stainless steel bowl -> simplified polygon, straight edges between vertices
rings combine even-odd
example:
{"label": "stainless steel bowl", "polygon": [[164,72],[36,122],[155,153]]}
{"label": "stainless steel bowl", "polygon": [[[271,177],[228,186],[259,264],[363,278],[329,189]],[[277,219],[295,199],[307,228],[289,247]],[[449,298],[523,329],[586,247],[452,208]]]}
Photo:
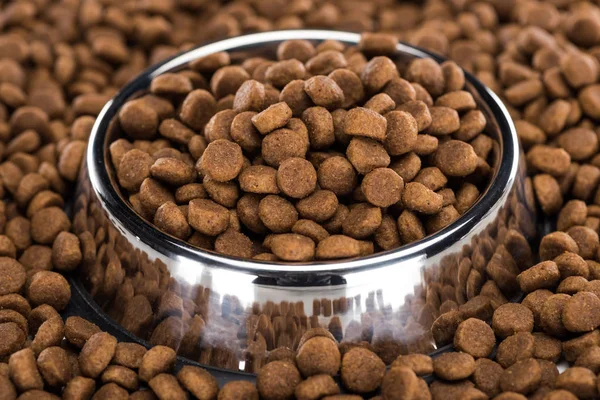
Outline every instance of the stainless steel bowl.
{"label": "stainless steel bowl", "polygon": [[[298,30],[253,34],[213,43],[188,51],[151,68],[123,88],[103,109],[94,125],[87,154],[87,166],[82,169],[74,211],[76,232],[84,238],[84,267],[79,279],[105,321],[111,320],[114,328],[156,344],[164,344],[178,349],[180,355],[207,365],[252,372],[264,364],[271,351],[279,347],[294,349],[303,331],[317,325],[328,328],[341,343],[367,341],[388,364],[398,355],[413,352],[430,353],[439,348],[431,333],[432,324],[441,313],[461,306],[484,291],[491,308],[517,295],[516,277],[519,265],[529,256],[523,243],[535,237],[536,229],[535,207],[513,124],[500,99],[472,76],[466,73],[468,88],[487,117],[486,133],[497,140],[492,182],[476,204],[456,222],[421,241],[390,251],[367,257],[336,262],[286,263],[258,262],[227,257],[195,248],[158,230],[135,213],[120,194],[109,166],[108,145],[119,132],[111,122],[127,99],[147,89],[153,77],[166,72],[182,69],[192,60],[220,51],[229,51],[234,62],[257,56],[272,56],[278,44],[289,39],[304,39],[316,42],[332,39],[354,46],[361,40],[359,34],[314,30]],[[399,65],[416,58],[431,57],[441,62],[439,57],[407,45],[399,44],[394,59]]]}

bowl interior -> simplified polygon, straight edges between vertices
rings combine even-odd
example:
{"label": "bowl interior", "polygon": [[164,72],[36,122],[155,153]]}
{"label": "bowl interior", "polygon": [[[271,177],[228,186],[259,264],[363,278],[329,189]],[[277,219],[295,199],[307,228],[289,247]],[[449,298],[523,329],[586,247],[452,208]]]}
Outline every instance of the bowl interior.
{"label": "bowl interior", "polygon": [[[155,76],[185,68],[190,61],[220,51],[229,51],[233,64],[238,64],[250,57],[273,57],[277,47],[282,41],[301,38],[312,41],[316,44],[324,40],[337,40],[351,46],[358,43],[361,35],[341,32],[303,30],[260,33],[226,40],[197,48],[183,53],[150,68],[126,86],[105,106],[94,125],[88,155],[89,174],[99,198],[103,201],[106,209],[115,219],[125,221],[130,228],[141,240],[156,245],[160,252],[195,260],[207,261],[223,267],[269,273],[284,271],[289,274],[301,274],[308,270],[312,273],[358,270],[390,262],[400,262],[420,254],[434,254],[454,243],[457,238],[464,237],[477,222],[485,218],[498,204],[507,189],[514,182],[518,167],[519,151],[517,136],[508,113],[497,96],[471,75],[465,72],[467,90],[472,93],[479,107],[485,115],[488,122],[484,133],[496,140],[498,146],[493,148],[493,158],[491,164],[493,175],[486,189],[474,205],[455,222],[422,240],[391,250],[377,253],[371,256],[338,261],[318,261],[303,263],[252,261],[220,255],[214,252],[200,249],[160,231],[137,214],[129,205],[118,186],[109,156],[108,145],[122,135],[116,117],[118,110],[127,100],[144,94]],[[392,58],[397,64],[400,71],[414,58],[432,57],[439,62],[443,61],[441,57],[404,44],[398,44],[397,52]]]}

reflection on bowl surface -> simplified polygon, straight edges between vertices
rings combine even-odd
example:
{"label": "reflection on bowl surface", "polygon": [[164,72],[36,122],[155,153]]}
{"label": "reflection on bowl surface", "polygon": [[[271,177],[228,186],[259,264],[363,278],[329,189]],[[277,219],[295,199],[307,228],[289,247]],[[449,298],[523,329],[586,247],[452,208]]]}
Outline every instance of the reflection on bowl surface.
{"label": "reflection on bowl surface", "polygon": [[[236,370],[254,372],[270,359],[293,354],[304,331],[317,326],[327,328],[346,349],[360,342],[371,347],[388,364],[399,355],[415,352],[430,353],[449,342],[458,322],[473,315],[486,320],[497,306],[516,296],[516,278],[521,266],[531,265],[532,256],[528,241],[535,236],[535,210],[530,181],[526,181],[515,132],[507,112],[496,97],[472,77],[467,75],[467,87],[488,120],[486,134],[498,141],[492,182],[477,204],[451,225],[422,240],[388,252],[337,262],[312,262],[308,264],[292,264],[257,262],[227,257],[198,249],[159,231],[141,218],[129,207],[116,187],[109,167],[107,145],[119,134],[112,121],[121,105],[130,97],[148,88],[153,76],[183,68],[192,60],[220,51],[229,51],[233,61],[258,56],[272,56],[278,44],[285,40],[301,38],[316,42],[333,39],[352,46],[358,43],[359,35],[325,31],[285,31],[256,34],[222,41],[187,52],[151,69],[124,88],[102,111],[93,130],[87,161],[80,178],[75,211],[74,229],[82,240],[85,265],[80,278],[93,298],[106,313],[126,330],[152,343],[171,346],[181,355],[204,364]],[[399,64],[428,54],[405,45],[399,45],[393,59]]]}

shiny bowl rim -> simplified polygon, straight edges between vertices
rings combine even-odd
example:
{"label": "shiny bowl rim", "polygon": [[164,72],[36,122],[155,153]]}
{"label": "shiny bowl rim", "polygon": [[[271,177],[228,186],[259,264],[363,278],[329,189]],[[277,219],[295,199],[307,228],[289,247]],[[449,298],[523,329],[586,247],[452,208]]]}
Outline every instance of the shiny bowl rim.
{"label": "shiny bowl rim", "polygon": [[[325,30],[285,30],[244,35],[203,45],[181,53],[150,67],[125,85],[112,99],[107,102],[98,115],[91,131],[86,157],[87,169],[92,188],[112,222],[118,221],[140,241],[145,243],[170,259],[187,260],[247,273],[271,275],[277,273],[284,273],[292,275],[319,274],[323,275],[366,270],[393,263],[398,263],[439,253],[472,232],[472,228],[487,215],[503,206],[505,202],[500,201],[513,186],[518,176],[520,152],[517,133],[509,113],[499,97],[471,74],[465,71],[465,79],[478,94],[494,116],[502,138],[501,159],[492,181],[477,203],[458,219],[443,229],[416,242],[372,255],[344,260],[318,261],[291,263],[258,261],[226,256],[200,249],[161,231],[145,220],[126,204],[112,185],[105,159],[106,134],[111,120],[130,96],[142,89],[147,89],[152,78],[182,66],[195,59],[221,51],[228,51],[250,46],[300,39],[321,41],[328,40],[337,40],[349,45],[358,45],[361,35],[356,33]],[[400,42],[396,50],[418,58],[431,57],[439,63],[447,60],[434,53]]]}

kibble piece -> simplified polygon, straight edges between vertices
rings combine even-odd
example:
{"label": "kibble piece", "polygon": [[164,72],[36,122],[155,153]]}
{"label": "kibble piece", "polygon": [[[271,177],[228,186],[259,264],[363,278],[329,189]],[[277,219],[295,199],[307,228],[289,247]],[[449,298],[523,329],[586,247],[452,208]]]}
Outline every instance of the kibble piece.
{"label": "kibble piece", "polygon": [[597,395],[596,378],[593,372],[586,368],[578,367],[572,367],[567,369],[557,377],[555,384],[556,389],[563,389],[575,394],[578,398],[589,399],[593,398]]}
{"label": "kibble piece", "polygon": [[262,143],[262,156],[267,164],[275,168],[278,168],[282,161],[292,157],[304,158],[308,149],[308,147],[305,139],[292,130],[286,129],[280,129],[271,133],[265,137]]}
{"label": "kibble piece", "polygon": [[255,165],[243,169],[239,176],[240,188],[245,192],[263,194],[278,194],[280,190],[277,184],[277,170],[271,167],[262,165]]}
{"label": "kibble piece", "polygon": [[184,366],[177,375],[177,378],[181,385],[199,399],[214,399],[219,391],[218,384],[215,378],[207,371],[201,368],[193,366]]}
{"label": "kibble piece", "polygon": [[312,194],[296,203],[296,208],[299,214],[303,218],[310,219],[317,222],[322,222],[326,221],[334,216],[338,208],[339,203],[337,198],[334,193],[328,190],[316,190]]}
{"label": "kibble piece", "polygon": [[152,164],[150,168],[150,173],[153,178],[172,186],[180,186],[191,183],[195,180],[196,174],[193,168],[185,162],[172,157],[161,157]]}
{"label": "kibble piece", "polygon": [[294,157],[283,161],[278,168],[276,177],[277,185],[282,192],[288,196],[293,198],[300,199],[310,195],[315,189],[317,181],[317,172],[310,162],[302,158]]}
{"label": "kibble piece", "polygon": [[38,367],[45,381],[49,386],[56,387],[63,387],[71,378],[71,369],[66,351],[59,347],[55,346],[46,349],[41,352],[38,357],[37,360]]}
{"label": "kibble piece", "polygon": [[319,259],[331,259],[357,257],[360,253],[360,244],[356,239],[343,235],[333,235],[324,239],[318,243],[316,251],[316,257]]}
{"label": "kibble piece", "polygon": [[506,303],[497,308],[494,312],[492,322],[492,326],[496,335],[503,338],[513,335],[519,332],[530,332],[533,330],[534,322],[533,314],[530,309],[523,305],[516,303]]}
{"label": "kibble piece", "polygon": [[534,391],[538,386],[542,377],[542,372],[539,364],[533,357],[528,359],[520,360],[505,370],[500,381],[500,386],[503,391],[508,392],[514,392],[524,394],[528,394]]}
{"label": "kibble piece", "polygon": [[475,361],[472,356],[466,353],[454,352],[443,353],[443,354],[433,360],[434,373],[439,377],[446,380],[453,381],[464,379],[472,375],[475,370]]}
{"label": "kibble piece", "polygon": [[136,343],[119,342],[116,347],[114,356],[112,362],[115,364],[123,366],[132,369],[137,369],[140,367],[143,358],[147,351],[146,348]]}
{"label": "kibble piece", "polygon": [[398,76],[398,72],[396,66],[392,60],[384,56],[379,56],[371,59],[364,68],[361,75],[361,79],[367,92],[374,93],[379,92],[389,81]]}
{"label": "kibble piece", "polygon": [[82,260],[82,255],[79,237],[71,233],[62,231],[64,232],[59,233],[54,242],[52,248],[52,263],[57,270],[64,272],[72,271],[78,267]]}
{"label": "kibble piece", "polygon": [[516,334],[508,337],[499,344],[496,354],[496,360],[502,367],[507,368],[520,360],[530,358],[534,355],[535,340],[532,334],[527,332],[520,332]]}
{"label": "kibble piece", "polygon": [[159,121],[158,116],[155,110],[148,106],[140,100],[126,102],[119,111],[119,119],[120,125],[127,134],[134,139],[150,139],[154,138],[157,132]]}
{"label": "kibble piece", "polygon": [[341,367],[341,378],[345,387],[351,391],[357,393],[368,393],[374,391],[381,385],[385,372],[385,365],[381,359],[374,353],[367,349],[357,347],[347,352],[343,357]]}
{"label": "kibble piece", "polygon": [[543,330],[548,334],[556,336],[561,336],[566,334],[567,332],[562,320],[562,313],[567,302],[571,296],[564,294],[556,294],[549,297],[544,304],[540,317],[540,324]]}
{"label": "kibble piece", "polygon": [[10,355],[8,363],[9,373],[10,378],[18,390],[22,392],[37,389],[42,389],[44,385],[42,378],[38,370],[34,353],[30,348],[26,348]]}
{"label": "kibble piece", "polygon": [[225,231],[229,225],[229,213],[227,209],[211,200],[203,199],[195,199],[190,201],[188,211],[188,222],[194,229],[203,234],[211,236],[216,236]]}
{"label": "kibble piece", "polygon": [[209,143],[201,158],[201,165],[202,171],[213,179],[219,182],[226,182],[236,178],[242,169],[243,163],[243,156],[241,147],[237,144],[224,139],[219,139]]}
{"label": "kibble piece", "polygon": [[33,240],[40,244],[51,244],[60,232],[69,230],[71,226],[71,222],[65,212],[60,207],[50,207],[41,209],[34,214],[33,215],[31,221],[31,236]]}
{"label": "kibble piece", "polygon": [[325,149],[331,146],[335,141],[333,118],[327,109],[318,106],[307,108],[302,114],[302,121],[307,127],[310,145],[311,148],[316,150]]}
{"label": "kibble piece", "polygon": [[69,302],[71,297],[71,292],[69,283],[63,276],[55,272],[49,271],[38,271],[31,279],[31,281],[27,289],[27,296],[30,302],[35,305],[47,304],[53,307],[57,310],[63,310]]}
{"label": "kibble piece", "polygon": [[101,379],[103,383],[108,383],[113,382],[126,389],[132,391],[137,389],[139,385],[137,373],[130,369],[122,366],[114,365],[109,365],[102,374]]}
{"label": "kibble piece", "polygon": [[359,137],[355,137],[351,141],[346,151],[348,159],[359,173],[365,175],[376,168],[386,168],[390,163],[390,157],[383,146],[379,143],[372,139]]}
{"label": "kibble piece", "polygon": [[125,189],[133,192],[138,191],[141,184],[146,178],[150,176],[150,168],[153,162],[152,157],[147,153],[136,149],[132,149],[127,152],[121,157],[121,161],[118,165],[118,173],[119,184]]}
{"label": "kibble piece", "polygon": [[252,117],[252,122],[259,132],[264,135],[286,125],[292,116],[292,111],[288,105],[284,102],[279,102],[268,107],[267,109]]}
{"label": "kibble piece", "polygon": [[497,363],[487,358],[481,358],[476,361],[476,368],[473,374],[473,380],[476,386],[476,388],[480,390],[490,397],[495,396],[500,393],[500,383],[505,369]]}
{"label": "kibble piece", "polygon": [[158,208],[154,216],[153,223],[160,229],[180,239],[187,239],[191,233],[191,229],[185,216],[176,204],[172,202],[166,202]]}
{"label": "kibble piece", "polygon": [[296,358],[296,362],[302,375],[307,377],[320,374],[335,375],[339,370],[341,362],[341,357],[336,342],[326,337],[320,336],[316,336],[309,339],[299,346]]}
{"label": "kibble piece", "polygon": [[527,160],[530,165],[544,173],[554,176],[560,176],[565,174],[570,166],[571,158],[569,154],[565,150],[558,148],[553,148],[542,145],[538,145],[531,148],[527,154]]}
{"label": "kibble piece", "polygon": [[176,354],[174,350],[165,346],[158,345],[153,347],[144,354],[139,369],[139,377],[142,381],[147,382],[160,373],[167,372],[173,367],[176,359]]}
{"label": "kibble piece", "polygon": [[79,363],[82,373],[89,377],[95,378],[99,376],[109,364],[114,355],[117,343],[117,341],[113,336],[103,332],[99,332],[91,336],[83,347],[79,357]]}
{"label": "kibble piece", "polygon": [[282,361],[275,361],[265,365],[259,372],[257,376],[256,386],[260,394],[261,398],[268,400],[273,400],[293,398],[296,387],[301,381],[301,377],[299,371],[293,364]]}
{"label": "kibble piece", "polygon": [[290,233],[286,234],[274,235],[271,241],[271,251],[279,258],[286,261],[307,261],[312,259],[315,254],[315,243],[311,238],[294,233]]}
{"label": "kibble piece", "polygon": [[329,78],[336,82],[343,92],[344,100],[340,107],[344,108],[348,108],[361,101],[364,97],[364,88],[360,78],[356,73],[348,69],[340,69],[333,70],[328,76]]}
{"label": "kibble piece", "polygon": [[490,355],[494,348],[496,343],[494,332],[486,322],[475,318],[470,318],[460,323],[457,329],[454,338],[454,347],[458,350],[467,353],[476,358],[487,357]]}
{"label": "kibble piece", "polygon": [[27,277],[25,269],[20,263],[12,258],[6,257],[0,257],[0,295],[5,295],[20,292],[25,284]]}
{"label": "kibble piece", "polygon": [[471,145],[467,143],[457,140],[449,140],[439,145],[434,155],[434,160],[435,164],[446,176],[463,177],[472,174],[478,166],[478,158]]}
{"label": "kibble piece", "polygon": [[342,227],[345,235],[358,239],[364,239],[374,234],[381,224],[382,220],[382,213],[380,208],[371,206],[371,205],[362,203],[353,208],[350,213],[344,221]]}
{"label": "kibble piece", "polygon": [[263,84],[254,80],[248,80],[243,83],[237,91],[233,103],[233,110],[237,113],[249,111],[257,112],[261,111],[265,100],[265,89]]}
{"label": "kibble piece", "polygon": [[196,89],[189,93],[186,97],[181,106],[180,117],[184,123],[193,129],[199,131],[203,129],[213,115],[215,114],[217,105],[215,99],[211,93],[202,89]]}
{"label": "kibble piece", "polygon": [[96,384],[93,379],[81,376],[77,376],[70,380],[67,384],[64,389],[62,394],[64,400],[72,400],[87,399],[91,397],[95,391]]}
{"label": "kibble piece", "polygon": [[274,195],[269,195],[262,199],[259,204],[259,216],[264,225],[273,232],[280,233],[289,232],[298,219],[298,213],[292,203],[282,197]]}
{"label": "kibble piece", "polygon": [[344,93],[336,81],[329,77],[320,75],[317,75],[305,81],[304,85],[304,89],[315,105],[327,108],[328,109],[334,109],[339,107],[345,102]]}
{"label": "kibble piece", "polygon": [[361,188],[368,202],[378,207],[388,207],[400,201],[404,185],[402,178],[393,170],[388,168],[377,168],[365,175],[361,184]]}
{"label": "kibble piece", "polygon": [[322,189],[329,190],[339,196],[343,196],[351,193],[355,188],[357,181],[356,172],[353,166],[346,158],[338,156],[335,156],[328,158],[319,165],[317,173],[318,182]]}
{"label": "kibble piece", "polygon": [[418,127],[417,122],[413,116],[407,112],[401,111],[392,111],[384,115],[387,121],[387,129],[385,137],[385,146],[389,154],[395,156],[404,154],[412,151],[417,141]]}
{"label": "kibble piece", "polygon": [[522,290],[527,293],[540,289],[552,289],[557,285],[560,279],[560,272],[557,265],[554,261],[544,261],[528,269],[517,276],[517,280],[521,289]]}
{"label": "kibble piece", "polygon": [[546,235],[541,239],[539,254],[540,252],[540,259],[545,260],[552,260],[564,252],[579,253],[579,249],[577,243],[566,233],[557,231]]}
{"label": "kibble piece", "polygon": [[80,317],[76,316],[72,316],[67,318],[65,322],[65,336],[69,342],[71,344],[81,349],[83,346],[90,337],[96,333],[100,332],[100,328],[94,324]]}
{"label": "kibble piece", "polygon": [[344,131],[347,135],[354,136],[361,136],[371,138],[375,140],[382,141],[386,140],[387,120],[382,116],[376,112],[367,108],[357,107],[347,111],[343,124]]}
{"label": "kibble piece", "polygon": [[422,184],[417,182],[408,182],[405,187],[402,196],[402,204],[409,210],[425,214],[437,214],[442,208],[443,199],[442,196],[434,192]]}
{"label": "kibble piece", "polygon": [[435,97],[440,96],[443,92],[446,84],[445,83],[444,73],[441,66],[434,60],[429,58],[425,58],[412,61],[406,73],[406,77],[409,81],[418,83],[424,87],[431,95]]}
{"label": "kibble piece", "polygon": [[575,294],[567,300],[562,311],[562,321],[566,329],[571,332],[586,332],[591,331],[600,325],[600,317],[596,311],[597,311],[600,306],[600,299],[593,293],[584,291]]}
{"label": "kibble piece", "polygon": [[339,394],[340,390],[338,386],[331,376],[323,374],[312,376],[301,382],[296,386],[295,393],[295,398],[301,400],[310,400],[324,398],[324,396],[331,396]]}

